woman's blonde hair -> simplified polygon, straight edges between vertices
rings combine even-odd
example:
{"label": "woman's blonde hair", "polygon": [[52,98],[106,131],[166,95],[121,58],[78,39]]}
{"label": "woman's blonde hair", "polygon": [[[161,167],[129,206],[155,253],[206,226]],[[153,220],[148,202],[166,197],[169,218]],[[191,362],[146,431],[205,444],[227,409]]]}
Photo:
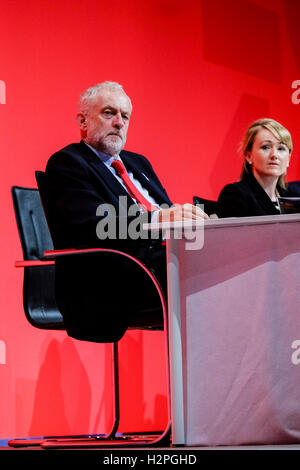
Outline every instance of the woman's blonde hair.
{"label": "woman's blonde hair", "polygon": [[[268,130],[273,133],[275,137],[288,147],[289,153],[291,155],[293,148],[292,139],[291,135],[288,130],[275,120],[267,118],[263,118],[255,121],[251,124],[245,133],[244,138],[241,144],[240,149],[243,156],[243,165],[241,174],[240,179],[244,177],[245,173],[248,173],[252,171],[250,166],[246,159],[249,153],[252,149],[255,138],[258,132],[263,128]],[[279,186],[284,189],[286,188],[285,181],[285,173],[279,177],[278,182]]]}

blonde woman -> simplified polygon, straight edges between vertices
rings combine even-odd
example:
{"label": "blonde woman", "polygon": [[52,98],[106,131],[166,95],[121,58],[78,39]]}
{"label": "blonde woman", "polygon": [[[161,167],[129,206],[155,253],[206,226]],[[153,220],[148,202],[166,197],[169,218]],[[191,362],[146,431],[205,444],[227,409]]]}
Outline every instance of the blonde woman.
{"label": "blonde woman", "polygon": [[243,166],[240,181],[235,183],[226,185],[222,190],[218,199],[218,207],[217,212],[219,217],[240,217],[279,214],[278,196],[283,196],[286,192],[285,177],[293,147],[290,132],[279,123],[273,120],[264,118],[253,122],[247,130],[244,137],[241,147],[243,158]]}

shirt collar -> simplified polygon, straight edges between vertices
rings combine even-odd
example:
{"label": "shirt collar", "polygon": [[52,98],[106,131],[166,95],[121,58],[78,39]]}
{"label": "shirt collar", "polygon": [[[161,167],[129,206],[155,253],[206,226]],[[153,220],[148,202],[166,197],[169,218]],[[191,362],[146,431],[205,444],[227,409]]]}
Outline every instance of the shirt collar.
{"label": "shirt collar", "polygon": [[84,141],[83,141],[85,145],[87,145],[102,161],[104,163],[108,166],[111,166],[112,161],[117,160],[121,160],[119,156],[115,157],[112,156],[104,153],[97,150],[86,142]]}

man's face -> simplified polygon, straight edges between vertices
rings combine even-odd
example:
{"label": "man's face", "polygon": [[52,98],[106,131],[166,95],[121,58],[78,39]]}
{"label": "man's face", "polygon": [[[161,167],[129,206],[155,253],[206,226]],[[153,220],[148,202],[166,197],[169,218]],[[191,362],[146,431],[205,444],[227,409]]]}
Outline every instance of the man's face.
{"label": "man's face", "polygon": [[130,101],[124,92],[117,90],[102,89],[99,93],[97,99],[86,114],[80,113],[78,116],[78,122],[84,140],[93,147],[102,152],[112,156],[117,156],[125,145],[130,118],[132,109]]}

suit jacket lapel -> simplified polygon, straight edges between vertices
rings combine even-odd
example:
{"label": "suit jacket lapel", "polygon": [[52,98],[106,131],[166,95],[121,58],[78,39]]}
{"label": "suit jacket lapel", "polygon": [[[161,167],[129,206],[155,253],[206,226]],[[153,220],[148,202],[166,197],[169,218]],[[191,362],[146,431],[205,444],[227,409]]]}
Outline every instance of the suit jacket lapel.
{"label": "suit jacket lapel", "polygon": [[116,198],[120,196],[124,196],[129,197],[132,202],[133,202],[128,193],[107,167],[96,154],[96,153],[91,150],[88,146],[81,141],[83,156],[93,168],[94,170],[101,179],[105,185],[109,188],[111,192],[115,194]]}
{"label": "suit jacket lapel", "polygon": [[149,193],[159,205],[163,202],[167,203],[170,202],[165,199],[164,194],[161,189],[153,180],[150,175],[147,176],[143,169],[139,168],[135,165],[135,160],[125,155],[120,155],[125,165],[127,170],[132,172],[133,174],[141,184]]}
{"label": "suit jacket lapel", "polygon": [[255,178],[252,174],[253,173],[248,173],[246,177],[246,179],[252,190],[258,205],[267,213],[269,214],[270,213],[275,215],[279,213],[278,212],[275,207],[273,203],[265,191],[257,181]]}
{"label": "suit jacket lapel", "polygon": [[[96,154],[93,150],[91,150],[82,140],[80,143],[82,151],[82,155],[89,163],[97,173],[103,182],[115,196],[118,200],[118,196],[126,196],[128,201],[128,205],[135,204],[134,200],[130,197],[128,193],[107,167]],[[165,197],[160,187],[151,179],[150,174],[147,178],[146,172],[144,173],[142,169],[138,168],[135,164],[135,159],[121,152],[121,157],[127,169],[132,172],[144,188],[148,190],[150,194],[158,204],[170,202]]]}

